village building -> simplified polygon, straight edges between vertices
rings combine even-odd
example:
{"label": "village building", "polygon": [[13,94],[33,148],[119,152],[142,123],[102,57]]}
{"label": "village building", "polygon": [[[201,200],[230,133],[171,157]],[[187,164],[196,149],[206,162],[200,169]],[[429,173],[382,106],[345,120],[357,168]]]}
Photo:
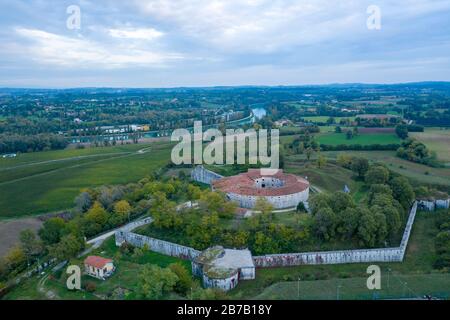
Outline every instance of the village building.
{"label": "village building", "polygon": [[105,258],[98,256],[88,256],[84,261],[85,270],[86,274],[102,280],[105,280],[113,274],[115,270],[115,267],[113,263],[113,260]]}
{"label": "village building", "polygon": [[220,246],[215,246],[204,251],[192,261],[192,270],[193,274],[202,278],[203,286],[207,288],[217,288],[226,291],[230,290],[237,286],[239,280],[250,280],[255,278],[255,267],[251,252],[247,249],[242,250],[232,249],[225,249]]}

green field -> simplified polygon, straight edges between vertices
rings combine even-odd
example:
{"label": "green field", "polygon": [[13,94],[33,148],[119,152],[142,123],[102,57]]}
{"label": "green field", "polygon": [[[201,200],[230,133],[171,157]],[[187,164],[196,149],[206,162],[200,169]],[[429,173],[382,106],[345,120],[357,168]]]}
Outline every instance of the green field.
{"label": "green field", "polygon": [[0,218],[11,218],[52,212],[72,207],[74,198],[82,188],[114,184],[124,184],[137,181],[147,174],[164,166],[170,159],[171,144],[164,142],[156,142],[152,144],[129,145],[103,148],[74,149],[23,154],[14,159],[1,159],[0,164]]}
{"label": "green field", "polygon": [[410,136],[417,139],[422,142],[432,151],[436,152],[437,158],[441,161],[447,164],[447,166],[450,166],[450,130],[445,130],[438,128],[425,128],[425,131],[423,132],[410,133]]}
{"label": "green field", "polygon": [[378,144],[382,145],[393,144],[400,144],[401,140],[394,134],[379,133],[369,134],[359,134],[351,139],[347,139],[345,133],[325,133],[317,135],[317,139],[320,144],[330,145],[334,146],[343,144],[344,145],[353,145],[357,144],[364,145],[369,145]]}
{"label": "green field", "polygon": [[326,280],[292,282],[281,282],[273,285],[268,288],[261,294],[255,297],[255,299],[304,300],[358,300],[412,298],[422,297],[425,295],[431,295],[435,297],[446,298],[450,296],[450,276],[446,274],[412,275],[398,275],[394,273],[389,274],[389,283],[388,281],[387,270],[382,270],[385,276],[381,278],[381,290],[368,290],[366,285],[367,277],[334,279]]}
{"label": "green field", "polygon": [[[328,116],[308,116],[304,117],[301,117],[306,121],[308,121],[318,123],[326,123],[330,117]],[[355,120],[356,117],[352,116],[350,118],[350,116],[348,117],[332,117],[335,119],[335,123],[337,123],[337,124],[343,119],[347,119],[351,121]]]}

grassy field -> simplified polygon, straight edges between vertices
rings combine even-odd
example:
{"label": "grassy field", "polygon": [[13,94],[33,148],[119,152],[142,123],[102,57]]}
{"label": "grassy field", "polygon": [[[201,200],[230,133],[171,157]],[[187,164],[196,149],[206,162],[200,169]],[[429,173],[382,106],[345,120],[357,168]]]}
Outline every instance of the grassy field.
{"label": "grassy field", "polygon": [[364,145],[369,145],[378,144],[382,145],[393,144],[400,144],[401,140],[394,134],[379,133],[373,134],[359,134],[351,139],[347,139],[345,133],[326,133],[317,135],[317,139],[320,144],[331,145],[335,146],[340,144],[353,145],[357,144]]}
{"label": "grassy field", "polygon": [[[301,117],[306,121],[322,123],[325,123],[331,117],[327,116],[307,116],[305,117]],[[354,115],[353,117],[332,117],[335,119],[335,123],[339,123],[341,119],[347,119],[351,121],[355,120],[355,119]]]}
{"label": "grassy field", "polygon": [[343,300],[382,299],[415,298],[430,295],[436,297],[446,298],[450,296],[450,276],[446,274],[412,275],[398,275],[394,273],[387,276],[388,271],[383,269],[385,276],[381,280],[381,290],[368,290],[366,285],[367,277],[336,279],[311,281],[289,282],[281,282],[273,285],[268,288],[261,294],[255,297],[255,299],[306,300],[334,300],[339,299]]}
{"label": "grassy field", "polygon": [[285,167],[286,172],[293,173],[304,177],[308,177],[308,179],[312,185],[317,187],[324,191],[333,192],[343,190],[344,186],[347,185],[353,193],[362,186],[362,184],[352,179],[353,173],[352,171],[332,164],[329,164],[319,169],[315,163],[305,163],[304,155],[295,155],[293,156],[287,156]]}
{"label": "grassy field", "polygon": [[447,164],[447,166],[450,166],[450,130],[445,130],[438,128],[425,128],[425,131],[423,132],[410,133],[410,136],[417,139],[422,142],[432,151],[436,152],[437,158],[441,161]]}
{"label": "grassy field", "polygon": [[76,149],[23,154],[15,159],[1,159],[0,164],[0,219],[11,218],[57,211],[72,207],[74,198],[82,188],[113,184],[123,184],[137,181],[147,174],[164,166],[170,159],[171,144],[164,142],[157,142],[150,144],[130,145],[100,148]]}
{"label": "grassy field", "polygon": [[[381,162],[387,165],[391,170],[421,183],[430,184],[436,184],[444,186],[450,186],[450,170],[447,168],[434,168],[409,161],[396,157],[395,151],[345,151],[345,154],[367,158],[372,161]],[[342,153],[342,151],[330,151],[328,152],[322,152],[327,158],[336,158],[338,154]]]}

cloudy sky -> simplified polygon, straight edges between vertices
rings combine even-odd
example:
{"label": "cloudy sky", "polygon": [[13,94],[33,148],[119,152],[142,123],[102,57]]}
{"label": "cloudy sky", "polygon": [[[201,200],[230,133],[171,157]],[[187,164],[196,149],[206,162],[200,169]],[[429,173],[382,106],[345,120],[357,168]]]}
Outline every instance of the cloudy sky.
{"label": "cloudy sky", "polygon": [[[210,0],[91,0],[0,0],[0,87],[153,87],[243,85],[286,85],[360,82],[369,83],[388,83],[433,80],[450,80],[450,0]],[[381,11],[381,30],[367,28],[368,6],[376,5]],[[80,28],[67,28],[77,23],[67,11],[73,4],[80,9]]]}

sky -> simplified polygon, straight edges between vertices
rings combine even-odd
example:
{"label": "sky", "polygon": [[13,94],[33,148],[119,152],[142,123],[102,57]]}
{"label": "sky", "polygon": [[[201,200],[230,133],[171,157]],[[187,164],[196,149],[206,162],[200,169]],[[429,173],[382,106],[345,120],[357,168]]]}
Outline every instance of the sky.
{"label": "sky", "polygon": [[64,88],[71,87],[150,87],[325,84],[336,83],[391,83],[425,81],[450,81],[450,0],[202,0],[95,0],[0,0],[0,87]]}

